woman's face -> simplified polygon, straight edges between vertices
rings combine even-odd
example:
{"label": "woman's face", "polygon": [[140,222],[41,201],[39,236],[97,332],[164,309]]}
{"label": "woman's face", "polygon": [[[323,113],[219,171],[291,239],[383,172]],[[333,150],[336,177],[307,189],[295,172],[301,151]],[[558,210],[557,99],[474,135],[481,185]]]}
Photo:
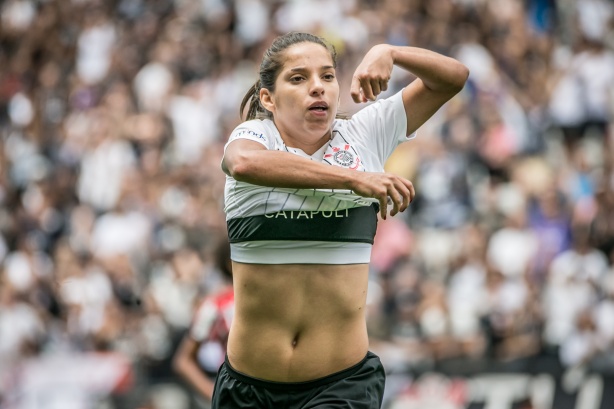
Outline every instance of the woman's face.
{"label": "woman's face", "polygon": [[[321,45],[309,42],[294,44],[285,51],[285,62],[276,80],[274,93],[265,89],[261,90],[261,101],[266,109],[272,112],[275,123],[281,134],[292,139],[296,138],[304,142],[319,141],[323,136],[328,135],[337,112],[339,100],[339,87],[331,55],[327,49]],[[307,141],[302,139],[308,137]]]}

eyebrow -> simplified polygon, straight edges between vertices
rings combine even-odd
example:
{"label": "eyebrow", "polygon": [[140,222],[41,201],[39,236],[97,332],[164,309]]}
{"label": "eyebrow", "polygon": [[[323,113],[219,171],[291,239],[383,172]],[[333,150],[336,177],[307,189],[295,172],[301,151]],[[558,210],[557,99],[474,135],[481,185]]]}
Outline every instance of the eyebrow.
{"label": "eyebrow", "polygon": [[[306,69],[306,67],[302,66],[298,67],[292,68],[289,70],[293,72],[301,71],[305,71]],[[331,65],[328,65],[320,67],[321,70],[331,69],[335,68],[335,67]]]}

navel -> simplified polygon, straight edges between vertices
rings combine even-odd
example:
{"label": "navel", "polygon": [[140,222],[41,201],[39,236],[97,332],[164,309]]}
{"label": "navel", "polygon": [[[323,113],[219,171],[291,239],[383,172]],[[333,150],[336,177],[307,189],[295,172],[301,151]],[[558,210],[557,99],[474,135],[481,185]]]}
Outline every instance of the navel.
{"label": "navel", "polygon": [[292,343],[292,347],[295,348],[297,347],[298,342],[299,338],[299,334],[298,334],[293,338]]}

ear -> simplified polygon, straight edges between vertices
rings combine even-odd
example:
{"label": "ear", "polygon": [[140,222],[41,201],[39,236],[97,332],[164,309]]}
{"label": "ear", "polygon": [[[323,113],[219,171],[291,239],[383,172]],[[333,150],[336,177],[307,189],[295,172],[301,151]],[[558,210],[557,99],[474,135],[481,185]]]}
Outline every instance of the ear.
{"label": "ear", "polygon": [[261,103],[264,108],[272,113],[275,109],[275,103],[274,98],[272,94],[269,90],[265,88],[261,88],[259,96],[260,100]]}

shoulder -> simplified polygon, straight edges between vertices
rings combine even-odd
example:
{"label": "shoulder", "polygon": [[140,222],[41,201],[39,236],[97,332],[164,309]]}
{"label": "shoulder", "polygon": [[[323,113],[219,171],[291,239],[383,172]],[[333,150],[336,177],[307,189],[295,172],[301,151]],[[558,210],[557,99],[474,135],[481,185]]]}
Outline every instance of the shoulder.
{"label": "shoulder", "polygon": [[338,121],[349,123],[371,119],[375,119],[393,115],[405,115],[405,109],[403,99],[403,89],[402,89],[384,98],[379,99],[362,108],[353,115],[349,119],[345,120],[342,119]]}
{"label": "shoulder", "polygon": [[380,113],[383,111],[398,111],[403,113],[405,112],[403,99],[403,95],[404,87],[402,89],[384,98],[379,99],[374,102],[365,108],[363,109],[368,112],[371,111],[378,113]]}
{"label": "shoulder", "polygon": [[263,139],[266,131],[266,127],[262,120],[255,119],[253,120],[245,121],[237,126],[231,133],[232,137],[238,138],[247,136],[259,138]]}
{"label": "shoulder", "polygon": [[267,119],[262,120],[258,119],[254,119],[242,123],[235,128],[230,135],[229,142],[238,139],[250,139],[261,143],[270,148],[270,147],[274,145],[278,138],[279,133],[275,125],[271,120]]}

